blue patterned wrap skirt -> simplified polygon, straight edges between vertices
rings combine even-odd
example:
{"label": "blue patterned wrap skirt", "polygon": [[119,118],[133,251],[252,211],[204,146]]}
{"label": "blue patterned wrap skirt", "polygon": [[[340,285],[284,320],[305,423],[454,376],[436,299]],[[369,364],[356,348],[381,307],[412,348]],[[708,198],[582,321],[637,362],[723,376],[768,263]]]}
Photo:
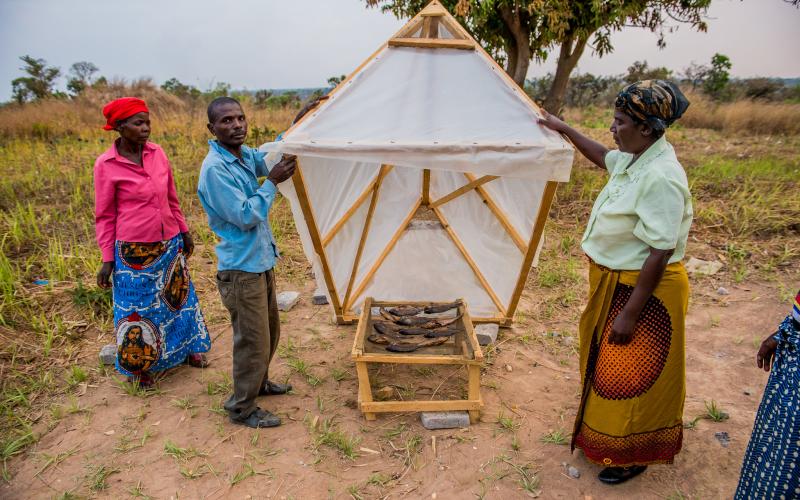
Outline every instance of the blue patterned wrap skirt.
{"label": "blue patterned wrap skirt", "polygon": [[183,363],[189,354],[207,352],[210,348],[211,341],[189,273],[183,250],[183,239],[179,234],[170,240],[152,243],[141,243],[117,241],[115,248],[115,269],[113,275],[114,320],[117,351],[116,369],[126,376],[136,376],[146,373],[162,371]]}
{"label": "blue patterned wrap skirt", "polygon": [[769,378],[758,410],[752,435],[746,452],[739,482],[734,499],[800,499],[800,332],[790,314],[783,322],[774,337],[778,342]]}

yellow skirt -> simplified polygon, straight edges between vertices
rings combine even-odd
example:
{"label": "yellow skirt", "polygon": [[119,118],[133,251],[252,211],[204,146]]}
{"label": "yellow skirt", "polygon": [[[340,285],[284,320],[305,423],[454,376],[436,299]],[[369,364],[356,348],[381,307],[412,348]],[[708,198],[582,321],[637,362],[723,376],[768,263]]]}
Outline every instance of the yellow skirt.
{"label": "yellow skirt", "polygon": [[610,345],[608,338],[614,320],[631,295],[639,275],[639,271],[616,271],[590,262],[590,286],[589,301],[580,321],[580,365],[583,387],[581,404],[576,418],[571,449],[581,448],[590,462],[617,467],[658,463],[671,463],[681,448],[683,431],[683,409],[685,394],[685,321],[689,293],[688,276],[682,263],[669,264],[660,282],[641,313],[631,342],[626,345]]}

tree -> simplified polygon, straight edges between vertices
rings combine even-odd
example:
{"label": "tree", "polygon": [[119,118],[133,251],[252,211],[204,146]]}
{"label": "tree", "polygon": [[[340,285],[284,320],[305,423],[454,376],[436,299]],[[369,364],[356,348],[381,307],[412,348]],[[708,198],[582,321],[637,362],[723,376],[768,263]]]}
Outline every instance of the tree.
{"label": "tree", "polygon": [[[519,85],[523,85],[531,59],[545,60],[548,50],[559,47],[557,69],[543,106],[552,111],[558,111],[562,105],[570,76],[588,44],[600,57],[614,50],[610,38],[612,32],[629,26],[645,28],[658,34],[658,47],[665,46],[665,33],[673,29],[670,22],[686,23],[701,31],[706,31],[705,15],[711,0],[441,0],[442,4],[457,16],[464,26],[498,62],[505,65],[505,70]],[[368,6],[380,8],[400,18],[416,14],[429,0],[365,0]]]}
{"label": "tree", "polygon": [[36,59],[28,55],[19,58],[25,63],[25,67],[19,68],[29,76],[16,78],[12,82],[12,98],[21,104],[28,101],[43,99],[54,95],[53,90],[56,80],[61,74],[60,68],[56,67],[48,67],[45,59]]}
{"label": "tree", "polygon": [[264,89],[260,89],[262,90],[257,90],[254,94],[254,103],[256,107],[262,108],[266,106],[267,100],[273,95],[272,91]]}
{"label": "tree", "polygon": [[333,76],[327,79],[327,82],[330,87],[335,87],[340,83],[346,79],[347,75],[342,74],[341,76]]}
{"label": "tree", "polygon": [[193,100],[198,98],[201,94],[200,90],[193,86],[182,83],[178,79],[173,77],[162,84],[161,88],[165,91],[183,99]]}
{"label": "tree", "polygon": [[718,99],[723,97],[724,91],[730,79],[729,71],[732,66],[730,59],[724,55],[717,53],[712,58],[710,67],[703,85],[703,88],[706,93]]}
{"label": "tree", "polygon": [[624,81],[629,84],[644,80],[658,79],[667,80],[672,77],[672,71],[664,67],[649,68],[647,61],[635,61],[628,69],[628,73],[624,77]]}
{"label": "tree", "polygon": [[67,83],[67,89],[74,95],[79,95],[88,87],[92,85],[92,77],[99,69],[93,63],[85,61],[73,63],[69,71],[71,75]]}

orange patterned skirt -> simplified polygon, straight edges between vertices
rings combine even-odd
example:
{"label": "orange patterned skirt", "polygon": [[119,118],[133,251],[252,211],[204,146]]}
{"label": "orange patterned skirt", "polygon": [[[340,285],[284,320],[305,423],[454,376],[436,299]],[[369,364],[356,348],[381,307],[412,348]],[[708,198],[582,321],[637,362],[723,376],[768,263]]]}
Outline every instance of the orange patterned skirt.
{"label": "orange patterned skirt", "polygon": [[614,271],[590,261],[590,291],[589,302],[580,320],[580,362],[583,388],[581,404],[576,419],[571,449],[581,448],[590,462],[617,467],[658,463],[672,463],[674,456],[681,450],[683,425],[682,419],[685,394],[685,322],[689,290],[687,273],[681,263],[671,263],[639,317],[632,341],[626,345],[613,345],[608,342],[612,323],[631,295],[639,275],[639,271]]}

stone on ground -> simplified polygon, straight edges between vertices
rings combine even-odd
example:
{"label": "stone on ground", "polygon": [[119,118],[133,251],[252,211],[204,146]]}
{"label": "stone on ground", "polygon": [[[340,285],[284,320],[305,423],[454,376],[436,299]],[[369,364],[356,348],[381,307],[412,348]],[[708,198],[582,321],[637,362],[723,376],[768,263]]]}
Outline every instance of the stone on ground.
{"label": "stone on ground", "polygon": [[114,344],[109,344],[102,347],[100,351],[99,356],[101,363],[105,365],[111,365],[115,364],[117,353],[117,346]]}
{"label": "stone on ground", "polygon": [[428,430],[458,428],[468,427],[470,423],[468,411],[453,411],[451,412],[424,412],[420,413],[421,424]]}
{"label": "stone on ground", "polygon": [[487,323],[489,324],[480,324],[475,326],[474,329],[479,344],[483,346],[495,343],[496,342],[499,330],[499,325],[497,324]]}
{"label": "stone on ground", "polygon": [[298,302],[300,297],[300,293],[295,291],[284,291],[286,292],[281,292],[277,295],[278,309],[285,312],[291,310]]}
{"label": "stone on ground", "polygon": [[691,257],[688,261],[685,266],[688,273],[694,275],[714,275],[723,267],[723,263],[718,261],[707,261]]}
{"label": "stone on ground", "polygon": [[312,300],[313,305],[323,305],[328,304],[328,300],[326,295],[322,288],[318,288],[314,293]]}

